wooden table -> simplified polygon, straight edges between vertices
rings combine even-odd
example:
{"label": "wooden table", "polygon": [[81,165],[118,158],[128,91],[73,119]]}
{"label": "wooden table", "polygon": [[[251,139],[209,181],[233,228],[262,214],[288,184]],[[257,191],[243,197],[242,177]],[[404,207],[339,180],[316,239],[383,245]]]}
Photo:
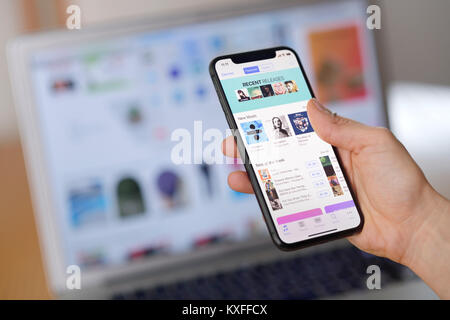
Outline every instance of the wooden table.
{"label": "wooden table", "polygon": [[19,141],[0,145],[0,299],[50,299],[51,295],[46,284],[43,266],[40,251],[25,169],[22,151]]}

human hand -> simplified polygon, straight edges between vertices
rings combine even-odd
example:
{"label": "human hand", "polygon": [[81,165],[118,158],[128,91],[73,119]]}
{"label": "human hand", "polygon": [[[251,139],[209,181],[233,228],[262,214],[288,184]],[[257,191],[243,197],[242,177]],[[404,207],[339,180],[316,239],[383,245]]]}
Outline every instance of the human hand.
{"label": "human hand", "polygon": [[[365,223],[362,232],[348,238],[352,243],[360,249],[373,254],[390,258],[395,261],[409,266],[417,272],[425,272],[419,265],[423,264],[423,257],[432,253],[426,251],[438,249],[429,247],[435,240],[430,239],[430,233],[446,233],[448,239],[448,231],[435,229],[444,219],[448,224],[449,210],[448,201],[437,193],[428,182],[423,173],[403,146],[390,131],[384,128],[372,127],[333,114],[313,98],[308,104],[307,110],[312,126],[321,139],[337,147],[345,171],[365,218]],[[251,193],[253,189],[245,172],[232,172],[228,179],[229,186],[237,191]],[[228,156],[237,157],[235,141],[232,136],[223,141],[223,151]]]}

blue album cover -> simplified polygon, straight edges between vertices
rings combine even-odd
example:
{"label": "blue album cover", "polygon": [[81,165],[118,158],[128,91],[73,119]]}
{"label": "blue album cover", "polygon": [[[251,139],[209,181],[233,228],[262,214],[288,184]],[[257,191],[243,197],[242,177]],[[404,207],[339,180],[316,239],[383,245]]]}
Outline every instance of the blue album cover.
{"label": "blue album cover", "polygon": [[268,138],[264,129],[262,122],[260,120],[256,120],[254,121],[246,122],[241,124],[242,129],[243,129],[246,141],[249,145],[262,142],[268,141]]}
{"label": "blue album cover", "polygon": [[305,112],[301,112],[290,114],[288,115],[292,126],[296,135],[312,132],[314,131],[309,120],[306,110]]}

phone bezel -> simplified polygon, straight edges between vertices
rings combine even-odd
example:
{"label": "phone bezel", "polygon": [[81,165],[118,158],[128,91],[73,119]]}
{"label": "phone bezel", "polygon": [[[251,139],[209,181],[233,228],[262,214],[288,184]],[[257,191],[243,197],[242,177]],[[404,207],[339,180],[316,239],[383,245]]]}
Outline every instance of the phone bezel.
{"label": "phone bezel", "polygon": [[315,99],[315,95],[305,71],[296,51],[286,46],[281,46],[259,50],[225,55],[214,58],[209,65],[209,71],[221,105],[229,126],[234,132],[238,132],[234,136],[247,173],[255,193],[256,198],[263,215],[268,230],[275,245],[280,249],[284,251],[290,251],[307,247],[339,239],[353,235],[360,232],[364,225],[364,217],[358,201],[348,180],[346,172],[336,147],[332,147],[342,171],[345,180],[358,212],[360,219],[359,225],[353,228],[321,236],[292,243],[286,243],[280,237],[264,197],[255,172],[253,167],[250,163],[248,153],[236,123],[222,86],[219,80],[215,66],[219,60],[230,59],[233,61],[242,61],[238,63],[254,62],[270,58],[275,56],[276,51],[283,50],[288,50],[292,52],[297,60],[311,96]]}

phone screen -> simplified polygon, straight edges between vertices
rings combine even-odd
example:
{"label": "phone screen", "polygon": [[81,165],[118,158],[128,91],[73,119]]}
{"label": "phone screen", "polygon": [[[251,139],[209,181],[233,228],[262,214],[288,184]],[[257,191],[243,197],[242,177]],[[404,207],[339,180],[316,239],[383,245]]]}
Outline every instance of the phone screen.
{"label": "phone screen", "polygon": [[215,65],[217,75],[238,129],[271,217],[280,238],[283,242],[290,244],[355,228],[360,225],[361,219],[332,146],[319,138],[312,126],[306,110],[307,102],[312,96],[296,55],[290,50],[285,49],[276,51],[274,58],[235,64],[232,59],[218,60]]}

